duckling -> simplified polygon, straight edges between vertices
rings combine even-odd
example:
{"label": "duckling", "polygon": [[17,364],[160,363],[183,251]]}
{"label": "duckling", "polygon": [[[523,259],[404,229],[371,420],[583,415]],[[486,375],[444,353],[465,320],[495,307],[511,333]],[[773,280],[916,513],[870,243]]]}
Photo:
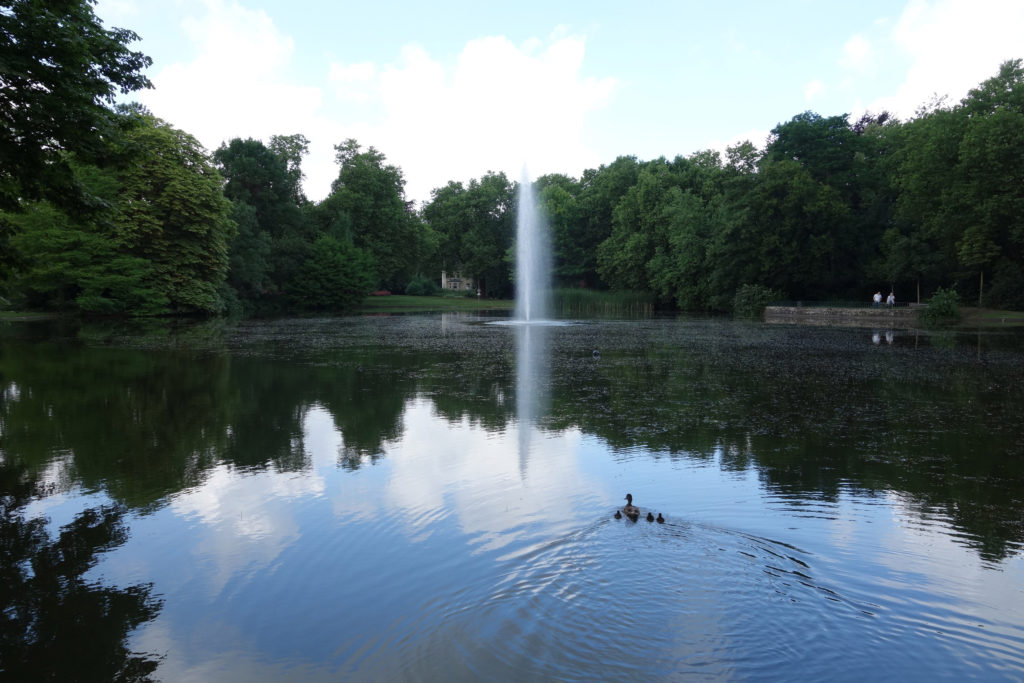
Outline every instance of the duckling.
{"label": "duckling", "polygon": [[632,495],[628,492],[625,497],[627,504],[622,509],[623,514],[634,519],[638,518],[641,510],[632,504]]}
{"label": "duckling", "polygon": [[620,511],[618,510],[616,510],[614,517],[616,519],[621,519],[622,517],[622,515]]}
{"label": "duckling", "polygon": [[653,522],[656,520],[651,512],[648,512],[646,519],[649,522]]}
{"label": "duckling", "polygon": [[660,512],[659,512],[657,517],[656,520],[658,523],[663,523],[666,521],[665,520]]}

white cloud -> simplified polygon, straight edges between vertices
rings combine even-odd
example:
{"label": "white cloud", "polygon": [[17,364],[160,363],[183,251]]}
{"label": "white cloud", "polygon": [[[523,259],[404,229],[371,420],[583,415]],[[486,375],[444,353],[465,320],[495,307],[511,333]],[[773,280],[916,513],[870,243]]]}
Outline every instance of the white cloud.
{"label": "white cloud", "polygon": [[107,28],[112,25],[119,26],[121,22],[135,17],[139,15],[140,11],[136,0],[99,0],[94,10],[95,14],[103,19],[104,24]]}
{"label": "white cloud", "polygon": [[904,80],[894,95],[877,100],[866,107],[872,111],[888,110],[903,118],[909,118],[918,107],[930,100],[933,94],[948,95],[955,102],[965,96],[968,90],[995,74],[1002,61],[1021,57],[1022,44],[1021,37],[1024,33],[1024,4],[1018,1],[978,0],[911,0],[892,29],[891,38],[896,47],[910,59],[911,63]]}
{"label": "white cloud", "polygon": [[377,75],[377,68],[373,63],[366,62],[350,65],[346,65],[335,63],[330,65],[328,79],[335,88],[336,94],[339,99],[361,102],[367,101],[372,95],[372,84]]}
{"label": "white cloud", "polygon": [[359,77],[370,75],[375,95],[384,112],[380,120],[364,125],[357,136],[361,143],[374,145],[404,170],[410,198],[426,200],[431,190],[453,180],[464,181],[491,171],[503,171],[515,180],[526,162],[534,175],[552,172],[577,172],[599,163],[597,155],[581,138],[585,115],[607,104],[616,85],[612,79],[584,78],[581,73],[586,41],[580,36],[564,36],[544,42],[532,40],[518,47],[504,37],[493,36],[467,42],[454,65],[447,68],[418,46],[404,47],[397,64],[372,69],[369,65],[332,65],[332,71],[348,88]]}
{"label": "white cloud", "polygon": [[805,99],[809,102],[811,101],[825,89],[824,85],[820,80],[816,79],[806,84],[804,91]]}
{"label": "white cloud", "polygon": [[318,87],[290,84],[285,71],[294,51],[293,39],[281,33],[264,11],[246,9],[233,0],[203,0],[203,15],[185,17],[182,28],[200,53],[192,62],[168,64],[152,77],[155,89],[139,93],[139,99],[159,117],[195,136],[211,151],[233,137],[250,137],[267,140],[274,134],[302,133],[311,140],[310,154],[304,166],[307,176],[306,189],[325,194],[334,175],[332,145],[344,138],[339,126],[321,115],[322,95]]}
{"label": "white cloud", "polygon": [[862,34],[857,34],[850,38],[844,45],[841,63],[845,68],[858,71],[863,70],[868,66],[873,56],[873,49],[869,41]]}
{"label": "white cloud", "polygon": [[313,85],[295,85],[288,72],[297,46],[291,37],[281,32],[264,10],[249,10],[237,0],[202,0],[197,10],[182,20],[182,28],[198,54],[192,61],[167,64],[152,77],[155,89],[140,94],[140,100],[161,118],[194,135],[211,150],[232,137],[268,138],[274,134],[303,133],[310,141],[310,154],[304,161],[306,194],[315,200],[324,197],[337,173],[332,145],[350,137],[379,150],[404,171],[409,199],[427,200],[431,190],[453,180],[465,181],[493,169],[517,178],[525,161],[534,174],[580,171],[599,164],[599,158],[581,136],[586,115],[608,103],[616,82],[582,76],[585,39],[560,31],[546,40],[532,39],[518,46],[498,35],[469,41],[452,63],[444,64],[417,45],[405,45],[392,63],[355,62],[326,64],[324,73],[312,75]]}

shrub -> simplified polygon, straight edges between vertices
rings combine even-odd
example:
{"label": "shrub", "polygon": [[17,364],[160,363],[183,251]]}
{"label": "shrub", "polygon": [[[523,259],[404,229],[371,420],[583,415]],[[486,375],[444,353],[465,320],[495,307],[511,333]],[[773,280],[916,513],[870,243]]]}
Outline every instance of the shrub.
{"label": "shrub", "polygon": [[925,308],[919,312],[919,321],[926,326],[938,326],[954,324],[960,320],[959,303],[959,298],[955,288],[945,289],[940,287],[933,295]]}
{"label": "shrub", "polygon": [[441,292],[441,287],[431,279],[422,275],[417,275],[407,286],[405,290],[405,295],[420,296],[438,296]]}
{"label": "shrub", "polygon": [[749,318],[760,317],[763,313],[766,306],[772,302],[783,298],[782,293],[777,290],[755,284],[748,284],[740,287],[736,292],[733,299],[733,311],[736,316]]}
{"label": "shrub", "polygon": [[356,309],[371,290],[375,282],[373,257],[363,250],[328,236],[318,239],[313,245],[310,257],[306,259],[292,285],[290,294],[295,304],[304,310],[346,312]]}

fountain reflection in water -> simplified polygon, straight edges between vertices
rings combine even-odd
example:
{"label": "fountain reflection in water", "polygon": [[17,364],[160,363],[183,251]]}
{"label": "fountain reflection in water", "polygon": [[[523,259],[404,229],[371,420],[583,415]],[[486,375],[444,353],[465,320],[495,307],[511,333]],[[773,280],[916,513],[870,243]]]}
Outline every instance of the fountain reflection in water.
{"label": "fountain reflection in water", "polygon": [[539,424],[547,409],[549,369],[548,364],[548,339],[549,325],[523,324],[515,326],[516,338],[516,392],[520,469],[521,474],[525,476],[531,441],[539,434]]}

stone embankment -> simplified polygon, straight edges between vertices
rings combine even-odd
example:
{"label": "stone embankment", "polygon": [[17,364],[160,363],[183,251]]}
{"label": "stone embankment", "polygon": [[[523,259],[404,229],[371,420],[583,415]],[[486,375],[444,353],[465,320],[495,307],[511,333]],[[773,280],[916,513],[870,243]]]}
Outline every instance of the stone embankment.
{"label": "stone embankment", "polygon": [[862,307],[788,306],[767,306],[764,314],[766,322],[791,322],[833,325],[860,325],[871,326],[876,325],[892,327],[913,327],[917,323],[918,306],[885,307]]}

